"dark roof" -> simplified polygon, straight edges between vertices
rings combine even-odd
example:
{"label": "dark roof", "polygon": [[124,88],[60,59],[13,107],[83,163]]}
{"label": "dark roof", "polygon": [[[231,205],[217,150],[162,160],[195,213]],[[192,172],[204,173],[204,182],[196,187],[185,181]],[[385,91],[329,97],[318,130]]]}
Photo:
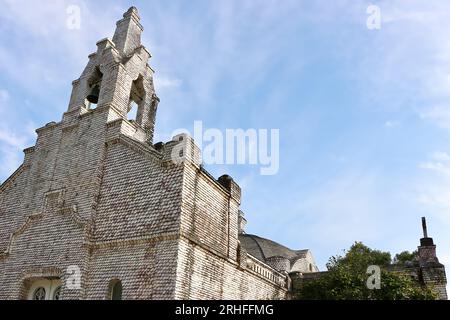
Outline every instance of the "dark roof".
{"label": "dark roof", "polygon": [[288,258],[290,260],[295,260],[299,258],[305,257],[308,250],[293,250],[271,240],[260,237],[255,235],[247,234],[240,234],[239,239],[243,248],[251,255],[260,260],[264,262],[266,259],[277,256],[282,257]]}

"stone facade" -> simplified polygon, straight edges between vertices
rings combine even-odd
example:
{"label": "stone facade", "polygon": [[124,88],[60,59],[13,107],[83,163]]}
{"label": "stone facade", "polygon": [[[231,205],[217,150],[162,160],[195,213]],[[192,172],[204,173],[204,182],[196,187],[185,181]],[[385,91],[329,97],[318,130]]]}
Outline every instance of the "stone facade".
{"label": "stone facade", "polygon": [[[80,78],[74,81],[69,105],[60,122],[51,122],[36,131],[38,135],[35,146],[25,150],[24,162],[0,187],[0,299],[52,298],[57,299],[111,299],[117,294],[124,299],[265,299],[287,298],[290,280],[288,275],[294,258],[286,262],[284,257],[270,257],[266,260],[252,256],[241,243],[243,216],[239,209],[241,189],[228,175],[215,179],[200,165],[200,151],[190,136],[176,135],[170,142],[153,144],[155,116],[159,101],[153,86],[153,71],[147,63],[151,55],[140,42],[142,28],[137,10],[132,6],[118,23],[113,39],[105,39],[97,42],[97,51],[89,56],[89,61]],[[127,119],[133,105],[137,105],[137,119]],[[311,255],[305,267],[317,269]],[[49,286],[46,291],[37,290],[45,281]]]}

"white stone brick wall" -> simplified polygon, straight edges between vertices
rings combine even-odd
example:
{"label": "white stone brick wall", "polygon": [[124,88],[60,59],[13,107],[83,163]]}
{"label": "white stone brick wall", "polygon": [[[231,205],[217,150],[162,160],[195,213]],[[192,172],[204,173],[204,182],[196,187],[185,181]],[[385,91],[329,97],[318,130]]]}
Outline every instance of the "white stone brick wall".
{"label": "white stone brick wall", "polygon": [[[177,286],[175,295],[177,299],[275,299],[287,298],[287,290],[274,282],[247,268],[242,269],[238,267],[236,263],[219,256],[212,254],[206,249],[191,242],[182,239],[179,248],[179,262],[177,272]],[[261,271],[273,272],[274,271],[262,266]]]}
{"label": "white stone brick wall", "polygon": [[[172,151],[182,137],[178,136],[156,151],[152,144],[156,108],[159,101],[153,89],[153,71],[147,64],[150,54],[140,43],[141,27],[136,9],[130,8],[121,21],[112,41],[107,39],[97,42],[97,53],[89,55],[89,62],[79,79],[74,82],[68,109],[59,123],[53,122],[37,130],[38,135],[36,145],[25,150],[25,162],[0,188],[0,299],[18,299],[26,297],[33,282],[41,278],[60,278],[64,284],[61,295],[62,299],[107,299],[112,279],[121,279],[123,286],[123,299],[208,299],[266,299],[286,296],[285,284],[274,280],[287,278],[261,262],[255,261],[248,266],[247,259],[252,259],[238,243],[238,220],[241,188],[233,181],[225,187],[199,166],[199,151],[192,139],[186,136],[183,160],[179,165],[172,162]],[[85,99],[90,91],[93,78],[102,73],[99,101],[96,108],[90,108]],[[137,88],[143,96],[138,104],[138,116],[133,122],[127,119],[132,87]],[[68,266],[78,266],[81,272],[81,289],[67,288]]]}

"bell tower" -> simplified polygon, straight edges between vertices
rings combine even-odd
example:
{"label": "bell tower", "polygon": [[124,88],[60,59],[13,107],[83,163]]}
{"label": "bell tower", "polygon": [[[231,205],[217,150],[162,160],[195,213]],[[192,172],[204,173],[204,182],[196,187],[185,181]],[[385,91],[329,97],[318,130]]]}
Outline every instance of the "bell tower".
{"label": "bell tower", "polygon": [[73,87],[68,109],[62,121],[71,121],[75,117],[95,108],[112,108],[118,116],[126,120],[133,105],[137,105],[136,119],[129,119],[142,129],[145,134],[147,143],[153,143],[153,138],[156,112],[159,100],[155,93],[153,82],[154,71],[148,64],[151,54],[141,43],[141,34],[143,30],[138,12],[135,7],[131,7],[124,14],[122,19],[118,21],[112,40],[106,38],[97,42],[97,51],[89,55],[89,60],[84,70],[79,78],[73,82]]}

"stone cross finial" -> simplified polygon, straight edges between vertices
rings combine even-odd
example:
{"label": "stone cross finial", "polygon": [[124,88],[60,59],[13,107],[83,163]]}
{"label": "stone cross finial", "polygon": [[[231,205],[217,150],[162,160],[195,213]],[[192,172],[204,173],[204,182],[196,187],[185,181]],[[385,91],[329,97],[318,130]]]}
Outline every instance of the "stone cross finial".
{"label": "stone cross finial", "polygon": [[423,234],[424,238],[428,238],[427,231],[426,218],[424,217],[422,217],[422,224]]}

